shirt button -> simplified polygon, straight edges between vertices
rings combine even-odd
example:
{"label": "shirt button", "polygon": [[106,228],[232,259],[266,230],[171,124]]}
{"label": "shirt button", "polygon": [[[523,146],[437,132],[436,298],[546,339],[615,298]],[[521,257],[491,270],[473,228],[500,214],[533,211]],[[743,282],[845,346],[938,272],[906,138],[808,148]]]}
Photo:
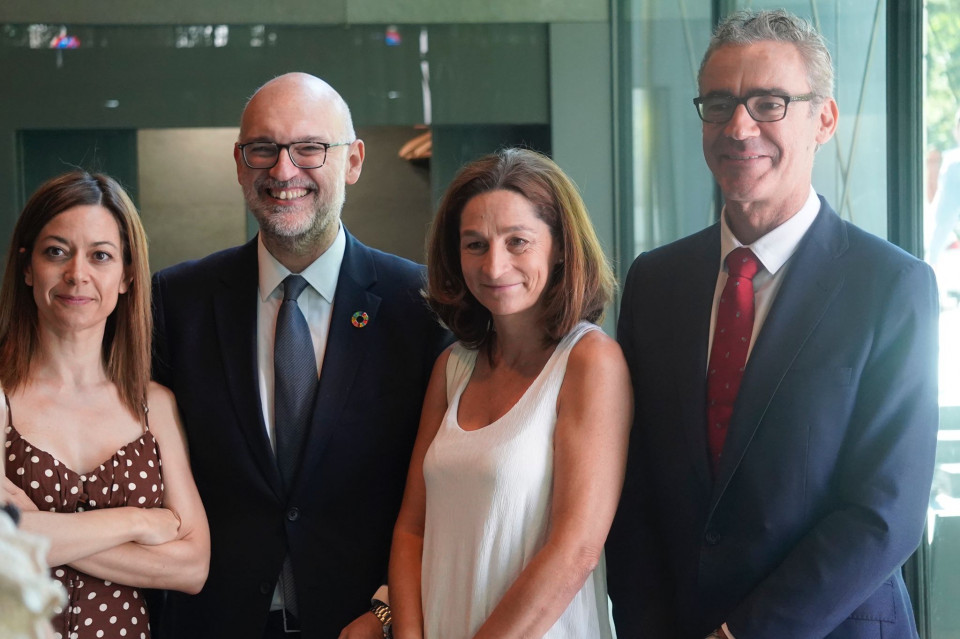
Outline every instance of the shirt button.
{"label": "shirt button", "polygon": [[259,590],[261,594],[265,595],[269,594],[273,591],[273,587],[270,583],[266,582],[262,582],[259,586]]}
{"label": "shirt button", "polygon": [[718,545],[721,539],[720,533],[714,529],[707,529],[705,536],[705,540],[706,544],[710,546],[714,546]]}
{"label": "shirt button", "polygon": [[295,507],[291,507],[287,512],[286,516],[289,521],[293,522],[298,520],[300,516],[300,513],[299,509]]}

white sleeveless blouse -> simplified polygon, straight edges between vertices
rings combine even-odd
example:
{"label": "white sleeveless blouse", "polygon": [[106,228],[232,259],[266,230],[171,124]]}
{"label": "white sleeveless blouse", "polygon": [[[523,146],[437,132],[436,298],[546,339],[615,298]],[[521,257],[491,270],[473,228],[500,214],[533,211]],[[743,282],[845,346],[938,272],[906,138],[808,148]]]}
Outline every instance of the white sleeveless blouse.
{"label": "white sleeveless blouse", "polygon": [[[426,509],[422,572],[422,593],[425,639],[468,639],[474,635],[531,559],[545,543],[550,526],[553,473],[553,441],[557,417],[556,404],[571,349],[584,334],[599,327],[582,321],[558,345],[540,373],[518,402],[500,419],[476,431],[462,431],[457,420],[460,398],[472,374],[478,353],[457,343],[451,351],[446,369],[448,408],[440,428],[426,454],[423,467],[426,489]],[[609,621],[605,568],[603,558],[558,621],[544,636],[550,639],[608,639],[615,636]]]}

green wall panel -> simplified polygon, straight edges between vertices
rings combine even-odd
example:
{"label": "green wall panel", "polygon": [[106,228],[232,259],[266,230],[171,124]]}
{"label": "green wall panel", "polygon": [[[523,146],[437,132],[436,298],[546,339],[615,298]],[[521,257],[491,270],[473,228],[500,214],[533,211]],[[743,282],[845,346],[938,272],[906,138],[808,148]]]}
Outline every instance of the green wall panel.
{"label": "green wall panel", "polygon": [[227,2],[217,0],[3,0],[0,10],[0,22],[88,24],[343,24],[347,22],[347,0],[231,0]]}
{"label": "green wall panel", "polygon": [[0,22],[90,24],[281,24],[316,25],[380,23],[389,22],[398,24],[459,22],[476,23],[603,21],[608,20],[609,8],[607,0],[537,0],[522,2],[514,0],[488,0],[481,2],[454,0],[234,0],[227,2],[221,0],[115,0],[4,0],[0,6]]}
{"label": "green wall panel", "polygon": [[347,5],[348,21],[354,23],[377,22],[394,22],[398,23],[421,22],[425,23],[446,22],[559,22],[604,21],[608,19],[608,3],[604,0],[540,0],[521,2],[514,0],[486,0],[482,2],[470,2],[462,0],[395,0],[389,3],[382,0],[348,0]]}

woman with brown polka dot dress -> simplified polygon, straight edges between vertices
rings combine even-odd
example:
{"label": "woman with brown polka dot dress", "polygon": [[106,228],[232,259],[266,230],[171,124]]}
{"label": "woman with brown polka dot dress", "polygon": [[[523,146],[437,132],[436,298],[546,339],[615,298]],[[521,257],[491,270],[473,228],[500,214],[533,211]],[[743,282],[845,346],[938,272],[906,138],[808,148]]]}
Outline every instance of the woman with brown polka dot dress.
{"label": "woman with brown polka dot dress", "polygon": [[0,384],[5,390],[4,458],[6,462],[3,496],[22,510],[21,528],[49,538],[48,565],[67,591],[68,603],[53,620],[54,636],[60,639],[150,638],[149,612],[139,589],[147,587],[198,593],[206,578],[209,561],[209,534],[206,518],[190,471],[183,434],[172,393],[150,381],[150,283],[144,232],[132,203],[116,182],[105,176],[74,172],[44,183],[27,204],[14,231],[0,297]]}

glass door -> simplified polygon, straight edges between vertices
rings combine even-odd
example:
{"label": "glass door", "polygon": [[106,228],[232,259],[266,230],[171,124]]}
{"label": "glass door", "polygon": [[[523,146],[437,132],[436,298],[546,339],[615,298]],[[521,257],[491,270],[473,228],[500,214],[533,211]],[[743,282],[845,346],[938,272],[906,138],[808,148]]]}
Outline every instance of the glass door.
{"label": "glass door", "polygon": [[929,639],[952,639],[960,636],[960,606],[955,605],[960,593],[960,235],[960,119],[960,0],[925,0],[924,74],[925,188],[924,224],[925,258],[935,269],[940,290],[940,427],[935,475],[930,503],[927,540],[929,544]]}

